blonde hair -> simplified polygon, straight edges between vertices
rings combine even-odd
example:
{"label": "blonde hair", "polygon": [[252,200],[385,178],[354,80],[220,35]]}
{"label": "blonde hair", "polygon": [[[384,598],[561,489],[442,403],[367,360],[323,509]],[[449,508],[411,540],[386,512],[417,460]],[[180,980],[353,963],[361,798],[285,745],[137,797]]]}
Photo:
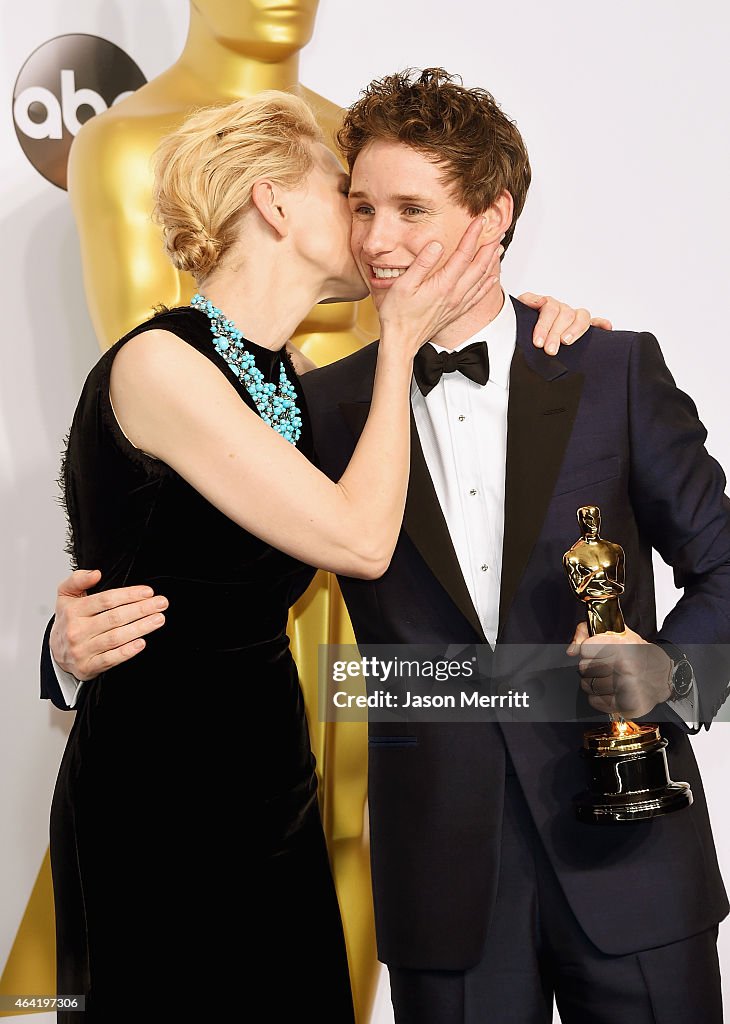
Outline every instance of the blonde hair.
{"label": "blonde hair", "polygon": [[323,136],[310,107],[302,100],[290,94],[270,90],[227,105],[202,109],[189,116],[179,128],[162,140],[154,155],[154,220],[162,226],[166,251],[176,268],[191,273],[199,283],[211,272],[232,242],[237,219],[250,206],[253,183],[264,176],[283,187],[296,188],[313,166],[311,143],[322,141]]}

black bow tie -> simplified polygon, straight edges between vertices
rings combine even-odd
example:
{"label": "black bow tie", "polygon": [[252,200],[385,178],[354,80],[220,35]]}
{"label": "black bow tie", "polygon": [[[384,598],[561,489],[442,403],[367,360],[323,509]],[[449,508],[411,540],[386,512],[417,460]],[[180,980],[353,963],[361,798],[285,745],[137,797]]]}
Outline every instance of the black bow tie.
{"label": "black bow tie", "polygon": [[482,341],[473,343],[462,350],[453,352],[446,351],[437,352],[430,343],[426,343],[419,349],[414,358],[413,371],[416,382],[422,394],[426,396],[439,382],[443,374],[458,371],[476,383],[485,386],[489,378],[489,360],[487,344]]}

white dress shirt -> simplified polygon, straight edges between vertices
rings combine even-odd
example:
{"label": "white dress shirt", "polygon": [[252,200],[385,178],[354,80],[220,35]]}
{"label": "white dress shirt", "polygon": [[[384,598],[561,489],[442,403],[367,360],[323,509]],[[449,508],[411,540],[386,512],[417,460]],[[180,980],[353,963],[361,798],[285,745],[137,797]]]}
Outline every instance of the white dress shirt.
{"label": "white dress shirt", "polygon": [[[478,341],[486,342],[489,354],[489,380],[485,386],[477,384],[458,371],[443,374],[440,382],[424,397],[414,380],[411,393],[413,412],[423,452],[469,593],[489,643],[495,646],[498,627],[503,542],[508,399],[510,367],[516,343],[516,317],[512,301],[503,298],[503,306],[492,321],[453,350],[458,351]],[[443,347],[433,344],[436,351],[446,351]]]}
{"label": "white dress shirt", "polygon": [[79,692],[84,683],[79,680],[73,675],[59,666],[51,652],[51,659],[62,696],[66,703],[67,707],[71,709],[75,707]]}

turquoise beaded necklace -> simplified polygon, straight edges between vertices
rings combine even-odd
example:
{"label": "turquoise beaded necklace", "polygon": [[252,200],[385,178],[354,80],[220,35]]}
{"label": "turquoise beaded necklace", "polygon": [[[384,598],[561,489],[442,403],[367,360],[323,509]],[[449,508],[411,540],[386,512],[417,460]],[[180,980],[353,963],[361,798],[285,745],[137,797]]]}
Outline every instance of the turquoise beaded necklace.
{"label": "turquoise beaded necklace", "polygon": [[208,316],[215,349],[223,357],[234,374],[239,377],[254,401],[263,421],[269,425],[291,443],[296,444],[301,434],[302,421],[300,411],[296,403],[297,393],[286,375],[283,359],[280,364],[279,389],[272,383],[266,382],[263,373],[256,367],[254,356],[245,349],[243,336],[232,321],[226,319],[223,313],[201,294],[197,293],[192,299],[190,305]]}

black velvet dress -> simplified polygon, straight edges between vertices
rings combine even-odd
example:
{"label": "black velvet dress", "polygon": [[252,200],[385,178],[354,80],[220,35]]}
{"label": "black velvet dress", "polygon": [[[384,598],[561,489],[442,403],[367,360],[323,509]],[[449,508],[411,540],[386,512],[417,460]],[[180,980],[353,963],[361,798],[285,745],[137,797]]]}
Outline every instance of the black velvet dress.
{"label": "black velvet dress", "polygon": [[[351,1022],[352,1009],[342,929],[318,811],[315,774],[301,692],[286,633],[288,610],[310,583],[314,570],[240,528],[204,499],[171,468],[134,448],[119,428],[108,397],[113,356],[128,339],[152,327],[171,331],[215,363],[245,404],[256,409],[245,388],[213,348],[208,318],[188,308],[163,312],[131,332],[102,357],[88,377],[73,420],[63,473],[72,557],[77,565],[102,569],[102,589],[145,583],[170,599],[164,628],[149,637],[144,653],[84,685],[56,785],[51,816],[51,848],[57,924],[58,993],[85,995],[88,1021],[171,1019],[191,1012],[199,1020],[236,1019],[261,995],[267,1021],[314,1020]],[[247,343],[265,377],[278,381],[280,354]],[[298,449],[313,459],[311,434],[301,389],[290,363],[287,374],[296,388],[304,423]],[[76,1024],[84,1017],[74,1012],[65,1018]]]}

